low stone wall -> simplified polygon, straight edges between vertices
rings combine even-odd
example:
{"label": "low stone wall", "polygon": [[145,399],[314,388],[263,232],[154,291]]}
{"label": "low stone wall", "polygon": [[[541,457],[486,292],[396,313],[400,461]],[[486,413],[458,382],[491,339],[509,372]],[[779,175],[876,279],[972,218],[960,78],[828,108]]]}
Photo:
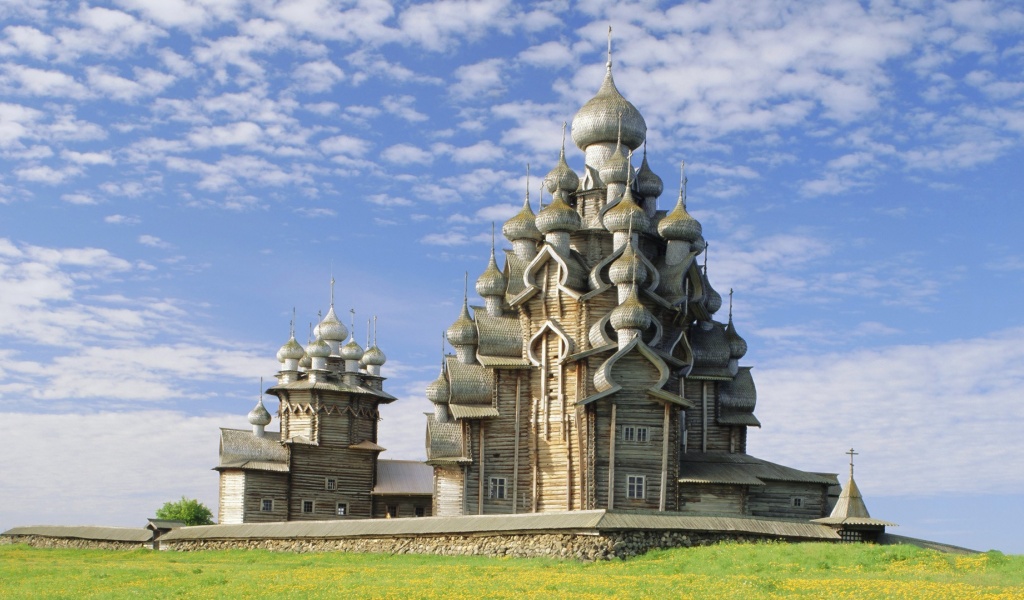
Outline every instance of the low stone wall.
{"label": "low stone wall", "polygon": [[34,535],[1,535],[0,540],[0,545],[24,544],[35,547],[44,548],[100,549],[109,550],[131,550],[151,547],[151,543],[125,542],[54,537]]}
{"label": "low stone wall", "polygon": [[642,554],[654,549],[708,545],[724,541],[753,541],[779,538],[746,534],[695,532],[630,531],[595,534],[568,533],[554,534],[447,535],[432,536],[318,539],[313,538],[293,539],[242,538],[217,540],[179,540],[163,542],[163,546],[171,550],[182,551],[235,549],[258,549],[293,552],[328,552],[332,551],[401,554],[431,554],[448,556],[469,555],[496,557],[547,557],[587,561],[623,559]]}

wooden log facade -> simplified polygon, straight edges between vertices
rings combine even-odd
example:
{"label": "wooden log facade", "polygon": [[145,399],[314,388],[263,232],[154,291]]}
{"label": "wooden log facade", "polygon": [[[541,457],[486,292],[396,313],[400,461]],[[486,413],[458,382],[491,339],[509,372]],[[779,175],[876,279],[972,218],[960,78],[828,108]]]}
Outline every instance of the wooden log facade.
{"label": "wooden log facade", "polygon": [[378,374],[385,357],[375,344],[365,351],[353,339],[343,345],[348,330],[336,319],[333,306],[315,330],[316,340],[304,349],[292,337],[277,354],[281,365],[277,384],[266,391],[279,399],[280,432],[265,431],[272,418],[260,400],[249,416],[253,431],[222,429],[219,464],[216,468],[220,473],[220,499],[219,522],[224,523],[412,517],[432,515],[432,470],[420,462],[379,460],[382,449],[377,443],[380,404],[396,400],[383,390],[383,378]]}
{"label": "wooden log facade", "polygon": [[747,347],[733,325],[731,299],[727,324],[714,320],[723,300],[710,284],[707,267],[697,261],[706,246],[701,225],[687,213],[684,188],[671,212],[656,208],[663,181],[650,170],[645,156],[638,170],[629,161],[647,134],[643,116],[615,89],[610,63],[601,91],[572,119],[572,139],[585,155],[582,173],[575,173],[566,162],[564,145],[556,166],[542,181],[552,200],[535,215],[528,191],[522,210],[501,227],[513,249],[505,251],[505,268],[498,268],[495,249],[475,288],[485,305],[469,307],[468,289],[460,316],[446,334],[456,353],[445,357],[439,377],[428,386],[427,396],[436,409],[428,416],[427,456],[434,469],[434,514],[503,514],[595,509],[815,518],[828,512],[827,490],[835,478],[801,472],[746,455],[747,427],[760,425],[754,414],[756,393],[749,367],[739,366]]}

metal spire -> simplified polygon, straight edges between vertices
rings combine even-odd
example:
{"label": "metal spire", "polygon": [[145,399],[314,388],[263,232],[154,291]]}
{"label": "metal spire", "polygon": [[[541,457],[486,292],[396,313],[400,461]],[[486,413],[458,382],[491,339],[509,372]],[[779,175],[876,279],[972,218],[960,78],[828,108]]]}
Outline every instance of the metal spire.
{"label": "metal spire", "polygon": [[373,317],[373,346],[376,347],[377,345],[377,317],[375,314]]}
{"label": "metal spire", "polygon": [[332,309],[334,306],[334,293],[335,279],[333,275],[333,261],[332,261],[330,285],[330,305]]}
{"label": "metal spire", "polygon": [[610,72],[612,65],[612,27],[610,24],[608,28],[607,41],[607,67]]}
{"label": "metal spire", "polygon": [[565,153],[565,144],[566,130],[567,122],[563,120],[562,127],[562,135],[561,146],[560,157],[564,159]]}
{"label": "metal spire", "polygon": [[[678,202],[682,205],[685,210],[686,207],[686,188],[688,180],[685,175],[685,160],[682,160],[680,164],[680,174],[679,197]],[[645,146],[646,148],[646,141]]]}
{"label": "metal spire", "polygon": [[729,293],[729,322],[731,323],[732,321],[733,307],[733,288],[730,288]]}
{"label": "metal spire", "polygon": [[368,318],[367,323],[367,339],[366,343],[367,347],[370,347],[370,339],[371,323],[371,319]]}
{"label": "metal spire", "polygon": [[352,307],[349,312],[350,312],[350,331],[351,338],[354,342],[354,327],[355,311]]}
{"label": "metal spire", "polygon": [[291,338],[295,338],[295,330],[296,310],[293,305],[293,315],[290,321],[290,334]]}
{"label": "metal spire", "polygon": [[468,270],[464,274],[464,306],[468,306]]}

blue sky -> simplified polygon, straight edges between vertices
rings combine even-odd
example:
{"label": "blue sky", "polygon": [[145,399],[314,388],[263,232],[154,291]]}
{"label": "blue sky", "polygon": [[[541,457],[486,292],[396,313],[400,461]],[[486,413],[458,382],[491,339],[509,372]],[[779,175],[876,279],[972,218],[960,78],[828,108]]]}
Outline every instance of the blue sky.
{"label": "blue sky", "polygon": [[[734,287],[736,326],[749,343],[763,429],[750,433],[750,453],[807,470],[845,472],[847,448],[858,449],[858,481],[875,516],[902,523],[897,533],[1022,554],[1024,533],[1016,511],[1024,501],[1024,353],[1022,201],[1024,149],[1024,13],[1015,2],[708,1],[704,2],[459,2],[168,0],[65,3],[0,0],[0,419],[10,452],[0,472],[0,528],[39,523],[142,524],[164,501],[186,494],[216,506],[217,427],[244,427],[262,376],[270,380],[295,307],[300,338],[327,305],[333,271],[339,314],[355,308],[360,340],[368,317],[377,315],[387,388],[401,399],[385,409],[380,441],[391,458],[422,458],[424,384],[436,376],[440,332],[457,317],[464,271],[475,279],[487,265],[491,225],[514,214],[526,191],[526,165],[543,175],[556,163],[563,125],[601,84],[608,24],[614,27],[615,82],[647,119],[650,166],[667,182],[659,205],[669,209],[678,191],[679,162],[687,161],[689,209],[704,225],[712,283],[722,292]],[[584,155],[568,142],[568,164],[580,172]]]}

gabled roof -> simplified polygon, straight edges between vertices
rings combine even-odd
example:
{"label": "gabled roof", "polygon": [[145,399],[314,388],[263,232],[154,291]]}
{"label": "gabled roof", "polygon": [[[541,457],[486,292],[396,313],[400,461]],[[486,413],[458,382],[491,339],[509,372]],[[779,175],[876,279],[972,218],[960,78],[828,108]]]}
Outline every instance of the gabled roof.
{"label": "gabled roof", "polygon": [[464,454],[463,430],[461,424],[453,421],[442,422],[437,420],[433,413],[427,413],[427,434],[426,447],[428,462],[469,460]]}
{"label": "gabled roof", "polygon": [[474,317],[478,332],[478,355],[493,357],[509,357],[521,359],[522,355],[523,335],[519,319],[515,317],[496,317],[488,315],[485,310],[478,307],[473,307]]}
{"label": "gabled roof", "polygon": [[807,483],[827,485],[834,483],[832,479],[815,473],[806,472],[770,462],[750,455],[737,453],[711,452],[707,453],[686,453],[681,456],[679,483],[693,483],[739,485],[763,485],[768,482],[774,481]]}
{"label": "gabled roof", "polygon": [[376,476],[376,485],[370,494],[375,495],[424,495],[429,496],[433,494],[433,468],[426,463],[417,461],[379,459],[377,463]]}
{"label": "gabled roof", "polygon": [[348,384],[338,381],[330,381],[318,380],[313,382],[308,379],[301,379],[299,380],[277,385],[267,389],[267,393],[273,393],[275,394],[279,391],[308,390],[329,391],[353,394],[369,395],[376,397],[381,401],[387,403],[393,402],[396,398],[384,391],[362,386]]}
{"label": "gabled roof", "polygon": [[254,470],[284,472],[289,471],[289,449],[279,442],[279,432],[266,432],[264,436],[255,436],[252,431],[221,428],[220,455],[219,465],[214,470],[220,470],[228,468],[237,468],[247,470]]}
{"label": "gabled roof", "polygon": [[456,356],[446,356],[446,363],[450,384],[450,397],[449,406],[453,408],[457,405],[483,405],[492,406],[492,392],[491,373],[480,364],[464,364]]}

